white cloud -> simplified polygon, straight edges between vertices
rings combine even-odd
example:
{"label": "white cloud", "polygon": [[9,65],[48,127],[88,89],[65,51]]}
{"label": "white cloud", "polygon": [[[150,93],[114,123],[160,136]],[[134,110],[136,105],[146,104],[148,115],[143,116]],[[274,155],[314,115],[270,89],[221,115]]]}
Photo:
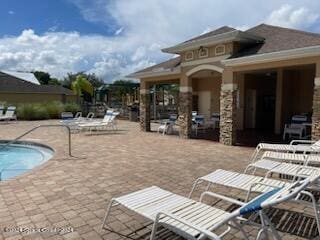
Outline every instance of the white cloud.
{"label": "white cloud", "polygon": [[123,32],[124,28],[125,27],[123,27],[119,28],[117,31],[116,29],[115,35],[119,35]]}
{"label": "white cloud", "polygon": [[[113,34],[112,36],[82,35],[76,32],[60,32],[55,29],[49,29],[47,33],[38,36],[32,29],[24,30],[19,36],[0,38],[0,69],[29,70],[41,70],[48,71],[55,76],[62,77],[68,72],[85,71],[94,72],[109,81],[173,56],[161,53],[160,49],[177,43],[205,32],[224,25],[235,26],[239,29],[246,29],[262,22],[284,26],[312,30],[319,21],[318,15],[313,9],[320,9],[320,0],[306,0],[302,2],[294,0],[270,0],[265,2],[250,0],[245,1],[245,9],[243,0],[174,0],[141,0],[137,1],[129,0],[69,0],[77,6],[85,19],[91,22],[104,25]],[[59,30],[64,27],[59,25]]]}
{"label": "white cloud", "polygon": [[277,25],[285,27],[294,28],[304,28],[314,24],[319,18],[319,14],[313,12],[305,7],[301,7],[295,8],[291,5],[287,4],[284,5],[283,5],[278,9],[272,12],[268,18],[267,18],[266,22],[273,25]]}
{"label": "white cloud", "polygon": [[11,10],[7,12],[9,13],[7,14],[14,15],[15,13],[15,12]]}
{"label": "white cloud", "polygon": [[[64,76],[69,72],[85,71],[94,72],[101,76],[107,80],[111,80],[128,73],[139,67],[143,68],[155,63],[142,58],[151,51],[142,47],[135,50],[131,44],[123,45],[120,36],[118,40],[96,35],[88,36],[83,36],[78,33],[50,32],[43,35],[37,35],[33,30],[29,29],[24,31],[17,37],[8,37],[0,39],[0,69],[21,70],[25,71],[38,70],[48,71],[55,76],[60,78]],[[132,60],[125,56],[134,56]]]}

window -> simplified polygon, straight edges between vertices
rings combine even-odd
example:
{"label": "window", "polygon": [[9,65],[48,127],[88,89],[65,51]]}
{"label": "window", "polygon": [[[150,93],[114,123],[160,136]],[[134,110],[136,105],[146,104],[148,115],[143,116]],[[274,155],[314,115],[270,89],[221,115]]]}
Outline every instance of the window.
{"label": "window", "polygon": [[189,61],[187,60],[193,60],[194,57],[193,52],[194,51],[190,51],[186,53],[185,56],[185,60]]}
{"label": "window", "polygon": [[199,58],[203,58],[208,57],[209,50],[207,49],[209,48],[200,47],[199,52]]}
{"label": "window", "polygon": [[219,45],[215,47],[215,55],[224,55],[225,53],[225,45]]}

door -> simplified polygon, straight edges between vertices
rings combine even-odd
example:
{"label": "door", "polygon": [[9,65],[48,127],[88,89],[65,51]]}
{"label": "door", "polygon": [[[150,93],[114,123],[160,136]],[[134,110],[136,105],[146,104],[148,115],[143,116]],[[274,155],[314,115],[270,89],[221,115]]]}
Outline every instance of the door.
{"label": "door", "polygon": [[199,91],[198,94],[198,107],[199,111],[198,114],[203,115],[207,117],[209,117],[211,112],[211,92],[209,91]]}
{"label": "door", "polygon": [[257,96],[256,91],[255,89],[247,89],[246,94],[246,104],[245,125],[246,128],[255,128],[256,124],[256,100]]}

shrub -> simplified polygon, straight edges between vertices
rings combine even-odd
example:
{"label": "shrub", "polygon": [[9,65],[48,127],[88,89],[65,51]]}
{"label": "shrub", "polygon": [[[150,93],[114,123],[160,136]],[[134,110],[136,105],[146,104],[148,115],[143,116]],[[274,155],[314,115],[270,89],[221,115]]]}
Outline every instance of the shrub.
{"label": "shrub", "polygon": [[68,112],[72,112],[74,114],[77,112],[81,111],[81,109],[79,105],[75,103],[68,103],[64,105],[64,111]]}
{"label": "shrub", "polygon": [[21,120],[37,120],[48,119],[49,117],[49,115],[45,107],[41,104],[22,104],[17,107],[17,118]]}
{"label": "shrub", "polygon": [[75,113],[81,110],[79,105],[74,103],[63,104],[59,102],[51,102],[47,103],[35,103],[21,104],[17,106],[17,118],[20,120],[36,120],[55,119],[60,118],[62,112],[65,111],[69,111]]}
{"label": "shrub", "polygon": [[45,104],[44,108],[45,107],[46,109],[48,114],[51,119],[55,119],[60,118],[61,114],[64,110],[64,105],[60,102],[52,102]]}
{"label": "shrub", "polygon": [[50,116],[48,110],[45,105],[41,104],[35,104],[34,107],[35,111],[33,117],[32,121],[33,120],[39,120],[50,119]]}

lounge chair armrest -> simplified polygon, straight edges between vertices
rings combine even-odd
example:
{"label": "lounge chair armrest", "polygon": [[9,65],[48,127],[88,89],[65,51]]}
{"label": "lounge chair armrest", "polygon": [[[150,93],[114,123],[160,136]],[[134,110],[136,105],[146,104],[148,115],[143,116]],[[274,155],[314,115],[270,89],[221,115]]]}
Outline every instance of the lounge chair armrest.
{"label": "lounge chair armrest", "polygon": [[244,206],[242,205],[246,204],[238,200],[228,197],[227,197],[223,195],[212,192],[207,191],[202,193],[200,198],[200,202],[202,202],[204,197],[207,196],[208,196],[221,199],[222,200],[227,201],[233,204],[236,204],[240,206]]}
{"label": "lounge chair armrest", "polygon": [[256,183],[252,183],[249,188],[247,192],[246,201],[247,203],[249,199],[252,192],[253,187],[260,186],[258,185],[265,186],[274,188],[278,188],[280,186],[276,186],[271,184],[259,182],[254,182]]}
{"label": "lounge chair armrest", "polygon": [[305,144],[312,144],[316,142],[317,141],[307,140],[292,140],[290,143],[290,145]]}
{"label": "lounge chair armrest", "polygon": [[156,220],[154,224],[159,223],[161,226],[161,219],[163,216],[166,217],[170,218],[183,224],[195,230],[200,232],[205,235],[211,239],[217,240],[221,240],[221,238],[217,235],[212,232],[209,231],[205,229],[203,229],[193,225],[190,223],[170,213],[163,212],[159,212],[156,217]]}

